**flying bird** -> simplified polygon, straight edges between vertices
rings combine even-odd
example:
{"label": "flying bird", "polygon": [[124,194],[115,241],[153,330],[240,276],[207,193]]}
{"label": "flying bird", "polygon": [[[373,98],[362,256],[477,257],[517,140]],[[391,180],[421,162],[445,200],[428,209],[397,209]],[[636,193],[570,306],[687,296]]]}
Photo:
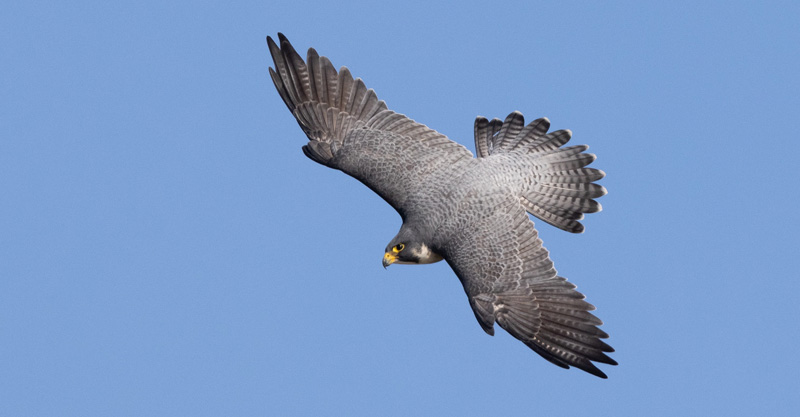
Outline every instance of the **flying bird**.
{"label": "flying bird", "polygon": [[325,166],[343,171],[366,185],[398,211],[404,224],[387,246],[382,260],[384,267],[394,264],[426,264],[445,260],[460,279],[478,323],[486,333],[493,336],[495,323],[547,360],[565,369],[573,366],[601,378],[607,377],[593,362],[617,365],[606,353],[615,351],[601,340],[609,336],[597,327],[603,323],[589,311],[595,310],[565,277],[559,277],[528,213],[566,232],[583,233],[583,214],[601,211],[601,206],[594,199],[607,194],[604,187],[594,183],[606,175],[598,169],[586,167],[597,158],[583,145],[563,147],[573,135],[566,129],[547,133],[551,122],[544,117],[525,124],[522,113],[514,111],[504,121],[477,116],[474,126],[476,158],[463,146],[432,129],[390,109],[360,78],[354,79],[346,66],[336,70],[330,60],[310,48],[304,61],[281,32],[277,42],[266,37],[275,68],[268,69],[279,94],[310,141],[301,148],[307,157]]}

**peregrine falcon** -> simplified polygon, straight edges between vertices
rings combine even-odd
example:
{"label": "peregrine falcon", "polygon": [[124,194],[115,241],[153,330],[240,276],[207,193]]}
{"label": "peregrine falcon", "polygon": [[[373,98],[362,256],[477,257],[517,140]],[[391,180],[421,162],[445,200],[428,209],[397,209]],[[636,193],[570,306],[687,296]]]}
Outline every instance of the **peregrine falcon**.
{"label": "peregrine falcon", "polygon": [[310,48],[305,62],[283,34],[278,33],[278,44],[269,36],[267,42],[275,67],[268,70],[279,94],[310,141],[301,148],[307,157],[325,166],[343,171],[366,185],[398,211],[403,222],[398,234],[387,245],[383,259],[384,267],[394,264],[423,264],[446,260],[459,279],[478,322],[485,332],[493,336],[495,323],[547,360],[563,368],[575,367],[602,378],[607,376],[592,363],[618,364],[605,353],[615,351],[601,340],[609,336],[597,327],[603,323],[589,311],[595,310],[565,277],[559,277],[528,213],[556,227],[572,233],[583,233],[583,214],[601,211],[601,206],[594,199],[607,194],[603,186],[593,183],[606,175],[598,169],[586,167],[597,158],[584,145],[561,147],[572,138],[569,130],[548,131],[551,122],[544,117],[525,124],[522,113],[514,111],[503,120],[477,117],[474,126],[476,159],[469,150],[428,127],[389,109],[360,78],[354,79],[345,66],[336,71],[330,60]]}

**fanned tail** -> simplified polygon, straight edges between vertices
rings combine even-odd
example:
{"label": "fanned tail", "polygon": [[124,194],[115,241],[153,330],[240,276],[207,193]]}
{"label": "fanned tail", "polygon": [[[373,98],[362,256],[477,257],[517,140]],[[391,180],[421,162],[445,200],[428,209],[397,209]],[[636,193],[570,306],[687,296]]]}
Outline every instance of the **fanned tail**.
{"label": "fanned tail", "polygon": [[525,126],[522,113],[514,111],[502,122],[498,119],[488,120],[482,116],[475,119],[475,140],[478,157],[487,157],[491,155],[513,153],[525,159],[526,165],[533,168],[527,177],[522,179],[521,202],[528,212],[548,223],[564,230],[575,233],[582,233],[585,227],[579,222],[585,213],[599,212],[602,206],[593,199],[603,196],[607,193],[604,187],[594,182],[604,177],[605,173],[601,170],[585,167],[596,159],[595,155],[585,152],[589,146],[582,145],[560,148],[570,140],[572,132],[568,130],[559,130],[547,133],[551,122],[546,118],[537,119]]}

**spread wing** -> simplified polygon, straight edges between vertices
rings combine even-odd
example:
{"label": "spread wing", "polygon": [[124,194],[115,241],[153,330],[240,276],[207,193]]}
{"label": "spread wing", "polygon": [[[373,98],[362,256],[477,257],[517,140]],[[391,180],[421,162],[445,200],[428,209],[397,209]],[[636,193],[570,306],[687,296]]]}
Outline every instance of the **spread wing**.
{"label": "spread wing", "polygon": [[302,149],[308,157],[321,164],[343,171],[364,183],[383,198],[404,216],[406,211],[404,203],[415,190],[420,190],[437,175],[452,175],[452,171],[465,162],[472,159],[472,154],[465,148],[437,132],[402,115],[389,110],[383,101],[379,100],[372,89],[367,89],[361,79],[354,79],[347,68],[343,67],[337,72],[327,58],[319,56],[313,48],[309,49],[305,62],[298,54],[286,38],[279,33],[280,47],[268,36],[267,41],[276,69],[270,68],[270,75],[280,95],[310,140]]}
{"label": "spread wing", "polygon": [[487,198],[484,202],[498,208],[492,215],[465,217],[449,229],[457,231],[444,246],[444,257],[462,282],[475,315],[483,329],[490,334],[494,333],[493,325],[495,321],[503,328],[547,360],[564,368],[573,366],[602,378],[607,378],[591,361],[617,365],[605,352],[613,352],[613,348],[601,341],[609,336],[597,327],[603,323],[588,311],[595,310],[566,278],[558,276],[549,255],[524,209],[516,198],[499,196]]}

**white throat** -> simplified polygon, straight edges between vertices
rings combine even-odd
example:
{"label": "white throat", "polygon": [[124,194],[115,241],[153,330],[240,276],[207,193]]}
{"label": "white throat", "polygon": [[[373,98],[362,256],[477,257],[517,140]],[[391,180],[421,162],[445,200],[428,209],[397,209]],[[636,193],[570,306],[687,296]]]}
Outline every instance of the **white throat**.
{"label": "white throat", "polygon": [[412,249],[412,253],[414,256],[419,258],[419,264],[428,264],[437,262],[443,259],[440,255],[434,252],[424,244],[421,244],[420,248],[416,248]]}

